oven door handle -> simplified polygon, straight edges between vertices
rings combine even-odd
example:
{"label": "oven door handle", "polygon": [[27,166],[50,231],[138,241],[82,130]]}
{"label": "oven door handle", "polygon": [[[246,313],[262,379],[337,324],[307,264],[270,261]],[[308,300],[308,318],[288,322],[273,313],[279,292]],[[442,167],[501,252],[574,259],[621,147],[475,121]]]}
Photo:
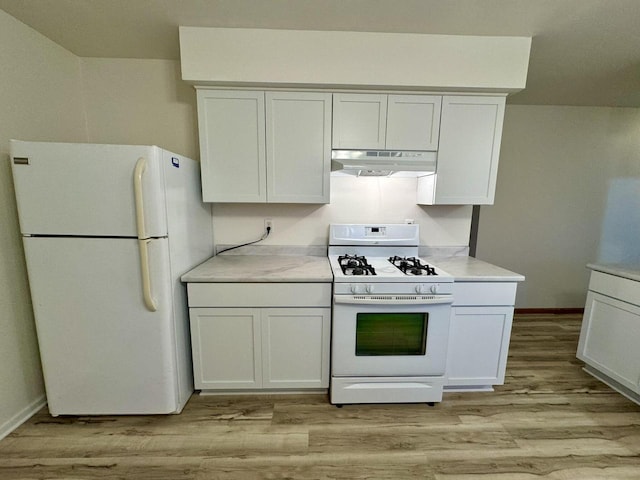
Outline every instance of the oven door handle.
{"label": "oven door handle", "polygon": [[454,301],[451,295],[426,295],[422,296],[408,295],[334,295],[334,303],[339,304],[384,305],[409,305],[442,304],[450,304]]}

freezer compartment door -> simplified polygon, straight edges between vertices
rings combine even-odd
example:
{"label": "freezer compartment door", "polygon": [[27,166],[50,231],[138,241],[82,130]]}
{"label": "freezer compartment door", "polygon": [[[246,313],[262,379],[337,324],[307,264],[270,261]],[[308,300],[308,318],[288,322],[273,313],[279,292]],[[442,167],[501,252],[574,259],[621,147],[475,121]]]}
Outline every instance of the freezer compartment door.
{"label": "freezer compartment door", "polygon": [[11,141],[11,158],[21,231],[24,235],[51,235],[133,237],[137,235],[134,177],[136,166],[142,157],[145,165],[141,177],[145,224],[145,230],[148,236],[157,237],[167,235],[165,200],[160,159],[163,153],[158,147]]}
{"label": "freezer compartment door", "polygon": [[[24,242],[40,351],[50,412],[54,415],[129,414],[154,414],[177,412],[181,407],[178,390],[182,373],[177,370],[177,356],[169,270],[168,239],[153,240],[148,244],[151,290],[157,310],[150,312],[143,302],[138,243],[137,239],[57,238],[26,237]],[[175,320],[188,322],[186,315]]]}

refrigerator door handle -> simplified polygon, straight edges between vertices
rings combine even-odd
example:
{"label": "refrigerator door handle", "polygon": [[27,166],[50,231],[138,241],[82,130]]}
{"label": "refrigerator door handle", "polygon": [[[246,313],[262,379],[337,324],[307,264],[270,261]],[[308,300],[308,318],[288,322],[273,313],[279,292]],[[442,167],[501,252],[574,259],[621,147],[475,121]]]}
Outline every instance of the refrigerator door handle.
{"label": "refrigerator door handle", "polygon": [[150,241],[145,232],[145,222],[143,202],[142,176],[146,168],[146,158],[140,157],[136,163],[134,171],[134,187],[136,215],[137,230],[142,280],[143,297],[146,308],[154,313],[157,309],[156,303],[152,296],[149,264],[148,245]]}
{"label": "refrigerator door handle", "polygon": [[146,168],[147,161],[144,157],[140,157],[136,163],[134,171],[134,182],[135,204],[136,213],[137,235],[139,240],[146,239],[147,237],[145,229],[145,220],[143,202],[143,197],[142,176]]}
{"label": "refrigerator door handle", "polygon": [[157,310],[157,305],[152,295],[151,288],[150,270],[149,265],[148,245],[151,240],[149,239],[140,239],[138,240],[140,255],[140,259],[142,279],[142,285],[144,304],[149,311],[154,312]]}

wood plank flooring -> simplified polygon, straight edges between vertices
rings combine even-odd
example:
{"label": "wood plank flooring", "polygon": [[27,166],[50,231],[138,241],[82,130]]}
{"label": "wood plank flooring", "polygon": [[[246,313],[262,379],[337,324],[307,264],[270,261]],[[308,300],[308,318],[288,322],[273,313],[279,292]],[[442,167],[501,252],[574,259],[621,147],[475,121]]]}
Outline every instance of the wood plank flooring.
{"label": "wood plank flooring", "polygon": [[340,409],[330,405],[324,395],[277,396],[193,397],[181,415],[169,416],[87,417],[50,417],[45,408],[0,443],[0,479],[321,479],[346,479],[507,480],[640,479],[640,407],[583,372],[575,355],[581,320],[580,315],[520,315],[514,322],[506,382],[494,392],[446,394],[443,402],[431,408],[425,405],[348,405]]}

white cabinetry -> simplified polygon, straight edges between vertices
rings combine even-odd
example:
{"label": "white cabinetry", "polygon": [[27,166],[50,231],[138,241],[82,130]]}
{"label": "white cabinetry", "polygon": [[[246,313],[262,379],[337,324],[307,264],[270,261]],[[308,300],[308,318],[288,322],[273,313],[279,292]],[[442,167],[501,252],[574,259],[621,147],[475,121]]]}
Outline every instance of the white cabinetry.
{"label": "white cabinetry", "polygon": [[440,124],[441,97],[429,95],[342,94],[333,94],[333,149],[372,149],[435,151],[438,147],[438,140]]}
{"label": "white cabinetry", "polygon": [[455,282],[447,360],[445,390],[490,390],[492,385],[503,384],[505,375],[517,284],[513,282]]}
{"label": "white cabinetry", "polygon": [[195,389],[244,389],[261,387],[261,326],[260,309],[242,308],[191,308],[190,313]]}
{"label": "white cabinetry", "polygon": [[239,283],[235,284],[192,283],[188,284],[195,388],[203,390],[291,389],[328,389],[331,284],[273,284]]}
{"label": "white cabinetry", "polygon": [[638,403],[640,402],[640,282],[600,272],[594,271],[591,276],[578,348],[577,357],[587,364],[587,371]]}
{"label": "white cabinetry", "polygon": [[197,93],[203,196],[204,202],[257,202],[298,203],[328,203],[331,144],[331,94],[314,92],[275,92],[198,89]]}
{"label": "white cabinetry", "polygon": [[330,197],[331,117],[332,106],[331,94],[310,92],[266,92],[266,106],[267,201],[274,203],[329,203]]}
{"label": "white cabinetry", "polygon": [[264,92],[236,91],[198,90],[197,94],[203,198],[204,202],[266,202],[266,168]]}
{"label": "white cabinetry", "polygon": [[493,204],[495,191],[505,105],[505,97],[483,96],[444,96],[442,102],[442,110],[436,174],[418,178],[418,188],[417,203],[430,205],[437,204]]}
{"label": "white cabinetry", "polygon": [[262,356],[262,388],[328,388],[329,343],[322,340],[329,338],[330,320],[330,308],[269,308],[262,310],[261,326]]}

